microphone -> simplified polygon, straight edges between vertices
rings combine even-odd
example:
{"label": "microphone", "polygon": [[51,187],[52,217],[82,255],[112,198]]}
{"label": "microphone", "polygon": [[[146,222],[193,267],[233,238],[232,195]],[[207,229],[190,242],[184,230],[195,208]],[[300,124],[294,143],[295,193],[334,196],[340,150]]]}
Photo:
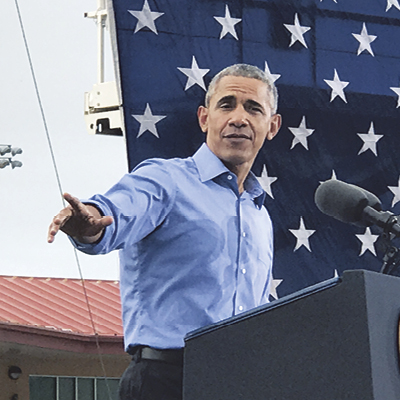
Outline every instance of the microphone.
{"label": "microphone", "polygon": [[397,217],[393,213],[386,211],[381,211],[381,203],[377,196],[360,187],[337,180],[331,180],[321,183],[315,193],[315,202],[319,210],[325,214],[333,217],[341,222],[350,223],[358,226],[365,227],[376,225],[400,237],[400,225],[397,221]]}

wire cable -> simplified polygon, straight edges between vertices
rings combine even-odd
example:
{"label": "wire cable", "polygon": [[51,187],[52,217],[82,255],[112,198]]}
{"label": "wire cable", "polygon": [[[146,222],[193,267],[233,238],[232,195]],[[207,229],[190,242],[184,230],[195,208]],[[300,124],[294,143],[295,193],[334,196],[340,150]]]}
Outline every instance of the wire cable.
{"label": "wire cable", "polygon": [[[39,91],[35,73],[26,36],[18,1],[19,0],[15,0],[15,4],[25,47],[36,94],[41,114],[45,132],[56,177],[59,192],[61,196],[63,207],[65,207],[66,203],[64,197],[60,178],[49,131]],[[83,274],[77,251],[77,248],[73,247],[76,262],[78,269],[89,316],[94,336],[98,355],[107,388],[109,400],[112,400],[111,390],[108,382],[107,375],[99,341],[99,336],[96,329],[91,308]]]}

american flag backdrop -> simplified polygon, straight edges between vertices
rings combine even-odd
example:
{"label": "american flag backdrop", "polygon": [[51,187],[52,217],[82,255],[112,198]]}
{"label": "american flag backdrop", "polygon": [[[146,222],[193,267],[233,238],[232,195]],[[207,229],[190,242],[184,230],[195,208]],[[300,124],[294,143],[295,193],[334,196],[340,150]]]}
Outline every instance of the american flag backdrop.
{"label": "american flag backdrop", "polygon": [[197,123],[196,110],[203,102],[206,88],[212,77],[224,67],[240,62],[256,65],[272,76],[280,93],[279,112],[283,117],[283,126],[275,139],[265,144],[256,161],[253,169],[267,193],[266,203],[275,227],[275,248],[273,297],[277,298],[341,274],[344,270],[355,269],[381,270],[382,256],[378,244],[379,227],[362,228],[342,223],[322,214],[314,204],[314,193],[320,182],[334,178],[363,187],[381,198],[383,209],[400,215],[400,5],[398,0],[116,0],[111,3],[114,18],[129,163],[130,168],[150,157],[185,157],[193,154],[205,139]]}

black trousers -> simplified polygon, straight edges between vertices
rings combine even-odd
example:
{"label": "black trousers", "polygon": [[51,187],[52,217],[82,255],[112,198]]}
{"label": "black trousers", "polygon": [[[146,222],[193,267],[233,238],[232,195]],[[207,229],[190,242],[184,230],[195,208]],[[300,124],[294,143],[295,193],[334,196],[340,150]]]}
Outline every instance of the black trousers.
{"label": "black trousers", "polygon": [[131,363],[125,371],[121,379],[119,390],[120,400],[182,400],[182,392],[183,366],[155,360],[142,359],[137,354],[133,354]]}

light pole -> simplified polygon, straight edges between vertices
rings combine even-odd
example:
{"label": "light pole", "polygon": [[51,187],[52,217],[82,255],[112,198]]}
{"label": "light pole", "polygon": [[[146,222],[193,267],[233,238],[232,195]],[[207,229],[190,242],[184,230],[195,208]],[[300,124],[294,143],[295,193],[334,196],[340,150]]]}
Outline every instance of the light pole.
{"label": "light pole", "polygon": [[[21,162],[17,160],[13,160],[13,157],[19,154],[22,154],[22,149],[18,147],[13,147],[9,145],[0,144],[0,169],[2,169],[10,165],[13,169],[17,167],[22,167],[22,162]],[[7,154],[11,154],[11,156],[5,157],[1,157]]]}

